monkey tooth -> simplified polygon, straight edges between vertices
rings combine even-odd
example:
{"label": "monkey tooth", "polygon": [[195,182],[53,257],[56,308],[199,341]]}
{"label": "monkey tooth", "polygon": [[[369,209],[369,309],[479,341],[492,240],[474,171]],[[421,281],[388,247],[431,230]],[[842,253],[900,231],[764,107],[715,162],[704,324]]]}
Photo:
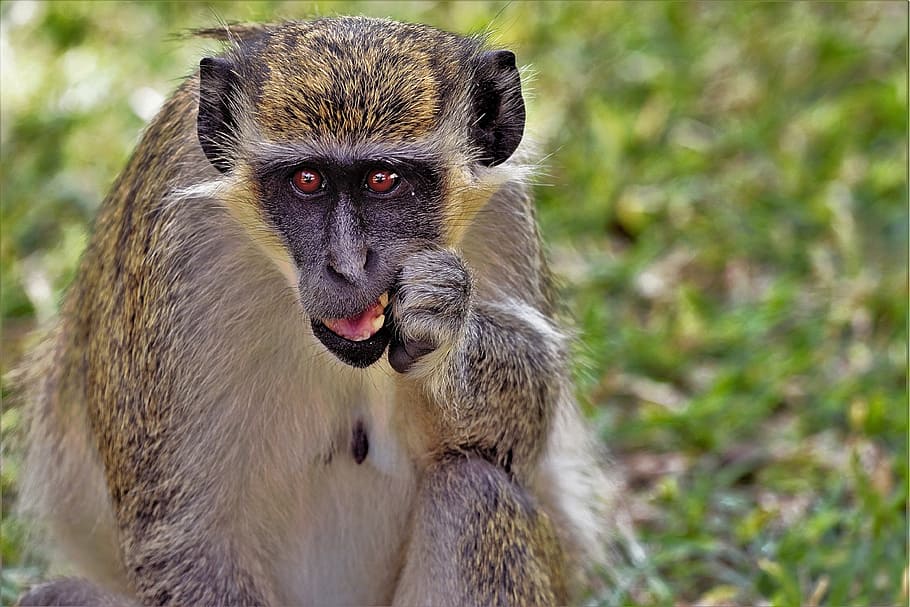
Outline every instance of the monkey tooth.
{"label": "monkey tooth", "polygon": [[347,318],[335,319],[322,319],[323,324],[333,332],[349,341],[363,341],[372,337],[383,327],[385,320],[384,309],[388,302],[388,293],[384,293],[375,303],[359,314]]}

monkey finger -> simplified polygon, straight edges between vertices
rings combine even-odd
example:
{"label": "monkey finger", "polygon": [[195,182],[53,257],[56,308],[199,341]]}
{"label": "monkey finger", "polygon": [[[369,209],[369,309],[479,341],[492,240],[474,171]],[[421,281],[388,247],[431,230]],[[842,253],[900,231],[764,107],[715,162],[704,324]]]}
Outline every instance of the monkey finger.
{"label": "monkey finger", "polygon": [[399,373],[406,373],[418,359],[435,350],[437,346],[425,341],[402,341],[394,337],[389,345],[388,358],[390,365],[393,369]]}

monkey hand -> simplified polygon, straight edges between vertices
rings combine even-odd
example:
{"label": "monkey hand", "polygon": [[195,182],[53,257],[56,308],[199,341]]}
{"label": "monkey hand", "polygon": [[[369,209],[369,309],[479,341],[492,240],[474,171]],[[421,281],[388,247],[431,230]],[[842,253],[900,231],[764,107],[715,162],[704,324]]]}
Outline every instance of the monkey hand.
{"label": "monkey hand", "polygon": [[389,361],[392,367],[400,373],[408,372],[418,360],[431,354],[444,356],[459,340],[470,312],[472,296],[472,277],[463,260],[453,252],[445,249],[430,249],[419,252],[410,258],[400,273],[397,286],[391,300],[391,317],[393,328],[393,335],[389,348]]}

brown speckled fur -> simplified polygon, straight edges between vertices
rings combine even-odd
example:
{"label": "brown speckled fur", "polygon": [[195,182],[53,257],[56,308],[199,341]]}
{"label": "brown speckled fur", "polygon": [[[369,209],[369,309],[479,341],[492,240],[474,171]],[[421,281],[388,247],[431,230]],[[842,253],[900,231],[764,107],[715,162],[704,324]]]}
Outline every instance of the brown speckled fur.
{"label": "brown speckled fur", "polygon": [[424,27],[379,20],[351,19],[340,25],[334,21],[321,20],[295,24],[276,33],[263,43],[269,50],[263,55],[269,71],[261,75],[261,103],[256,110],[258,121],[265,126],[266,134],[277,139],[297,139],[328,131],[341,139],[355,138],[359,141],[381,140],[387,142],[407,141],[430,133],[439,126],[450,91],[465,74],[459,68],[459,62],[480,48],[477,42]]}

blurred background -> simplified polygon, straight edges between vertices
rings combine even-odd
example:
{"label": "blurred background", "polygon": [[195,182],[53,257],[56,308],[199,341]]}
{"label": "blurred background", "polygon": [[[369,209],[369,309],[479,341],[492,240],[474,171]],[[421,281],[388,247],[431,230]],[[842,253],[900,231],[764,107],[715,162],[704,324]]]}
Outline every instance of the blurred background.
{"label": "blurred background", "polygon": [[[418,21],[461,33],[492,31],[494,42],[512,49],[527,69],[529,130],[547,159],[536,189],[543,231],[578,337],[575,370],[578,392],[591,426],[629,478],[628,502],[649,557],[619,585],[590,599],[597,604],[885,605],[907,603],[908,35],[908,5],[903,2],[807,3],[541,3],[470,2],[288,2],[210,3],[4,2],[0,7],[0,135],[2,372],[7,373],[31,341],[30,332],[52,319],[87,239],[93,215],[149,118],[213,43],[179,36],[188,29],[226,22],[355,13]],[[2,603],[9,604],[23,584],[44,571],[12,507],[16,492],[21,411],[5,406],[2,415]]]}

